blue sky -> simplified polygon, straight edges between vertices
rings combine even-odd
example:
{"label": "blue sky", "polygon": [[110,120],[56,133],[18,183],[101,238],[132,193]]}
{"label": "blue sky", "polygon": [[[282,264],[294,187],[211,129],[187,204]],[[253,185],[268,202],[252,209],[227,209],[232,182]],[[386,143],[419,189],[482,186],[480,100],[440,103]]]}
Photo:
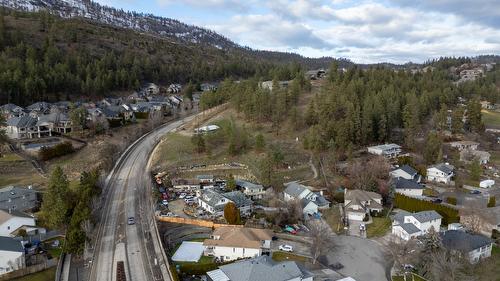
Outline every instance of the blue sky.
{"label": "blue sky", "polygon": [[173,18],[189,24],[193,24],[211,29],[242,45],[258,49],[294,52],[310,57],[330,56],[347,58],[360,63],[389,62],[401,63],[409,61],[418,62],[442,56],[471,56],[483,54],[500,54],[500,0],[377,0],[363,1],[339,0],[200,0],[97,0],[97,2],[110,6]]}

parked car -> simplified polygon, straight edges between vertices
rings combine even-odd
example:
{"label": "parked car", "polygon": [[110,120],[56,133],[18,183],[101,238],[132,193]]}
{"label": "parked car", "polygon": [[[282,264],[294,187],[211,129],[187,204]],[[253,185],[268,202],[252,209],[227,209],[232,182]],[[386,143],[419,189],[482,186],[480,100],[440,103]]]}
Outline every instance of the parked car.
{"label": "parked car", "polygon": [[135,224],[135,220],[134,217],[129,217],[127,221],[127,224],[130,225],[134,225]]}
{"label": "parked car", "polygon": [[162,193],[162,199],[164,200],[168,200],[168,194],[166,193]]}
{"label": "parked car", "polygon": [[162,200],[162,204],[165,206],[169,205],[168,204],[168,200]]}
{"label": "parked car", "polygon": [[432,202],[435,203],[439,204],[443,202],[443,200],[439,198],[435,198],[437,199],[433,199]]}
{"label": "parked car", "polygon": [[279,248],[279,250],[287,252],[293,252],[293,247],[290,245],[283,244],[285,245],[280,245]]}
{"label": "parked car", "polygon": [[298,233],[297,232],[293,227],[286,225],[284,229],[284,231],[290,233],[294,235]]}
{"label": "parked car", "polygon": [[469,193],[474,195],[481,194],[481,191],[477,190],[471,190]]}
{"label": "parked car", "polygon": [[196,202],[197,201],[193,198],[188,198],[184,199],[185,203],[188,204],[192,204]]}
{"label": "parked car", "polygon": [[179,195],[179,199],[184,199],[185,198],[187,194],[186,193],[182,193]]}
{"label": "parked car", "polygon": [[276,236],[272,236],[272,241],[277,241],[279,238]]}

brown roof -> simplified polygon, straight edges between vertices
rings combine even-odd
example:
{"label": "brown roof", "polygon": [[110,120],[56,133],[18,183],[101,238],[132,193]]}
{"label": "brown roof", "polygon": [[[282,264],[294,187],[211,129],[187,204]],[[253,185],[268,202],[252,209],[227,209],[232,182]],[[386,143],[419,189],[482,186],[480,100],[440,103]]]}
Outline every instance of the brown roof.
{"label": "brown roof", "polygon": [[197,179],[191,179],[175,178],[177,179],[172,179],[172,184],[173,186],[180,185],[199,185],[200,183],[201,182]]}
{"label": "brown roof", "polygon": [[265,229],[249,228],[239,227],[220,227],[213,232],[213,236],[219,236],[221,239],[206,239],[203,244],[205,246],[221,246],[247,248],[254,248],[258,249],[261,248],[262,242],[264,240],[271,240],[272,236],[272,231]]}

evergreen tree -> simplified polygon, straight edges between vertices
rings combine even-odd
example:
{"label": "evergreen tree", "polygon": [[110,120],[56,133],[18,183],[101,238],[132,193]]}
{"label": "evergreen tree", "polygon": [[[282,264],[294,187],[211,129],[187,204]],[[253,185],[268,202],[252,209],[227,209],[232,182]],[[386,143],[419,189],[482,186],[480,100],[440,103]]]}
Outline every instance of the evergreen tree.
{"label": "evergreen tree", "polygon": [[425,160],[427,164],[432,164],[440,161],[442,159],[438,159],[441,153],[441,158],[442,156],[442,142],[438,135],[432,132],[428,134],[425,144],[423,155]]}
{"label": "evergreen tree", "polygon": [[256,136],[255,141],[255,149],[258,151],[263,151],[265,147],[265,143],[264,136],[260,133]]}
{"label": "evergreen tree", "polygon": [[65,227],[67,223],[68,215],[70,209],[70,205],[69,198],[70,200],[69,182],[61,167],[57,166],[50,176],[47,192],[44,193],[41,211],[44,223],[48,228],[55,229],[60,229]]}
{"label": "evergreen tree", "polygon": [[482,169],[480,164],[479,161],[475,160],[477,161],[473,161],[469,164],[469,168],[470,176],[471,180],[475,181],[479,181],[482,173]]}

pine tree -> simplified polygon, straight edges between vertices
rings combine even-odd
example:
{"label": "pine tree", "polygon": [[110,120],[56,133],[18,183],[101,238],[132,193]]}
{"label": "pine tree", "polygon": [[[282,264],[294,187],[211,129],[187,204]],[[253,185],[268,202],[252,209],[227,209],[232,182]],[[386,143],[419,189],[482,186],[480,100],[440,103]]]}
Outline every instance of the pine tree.
{"label": "pine tree", "polygon": [[41,211],[44,223],[49,228],[56,229],[60,229],[66,226],[68,217],[68,212],[70,209],[70,205],[69,198],[70,200],[69,182],[61,167],[57,166],[50,176],[48,188],[46,193],[44,193]]}

